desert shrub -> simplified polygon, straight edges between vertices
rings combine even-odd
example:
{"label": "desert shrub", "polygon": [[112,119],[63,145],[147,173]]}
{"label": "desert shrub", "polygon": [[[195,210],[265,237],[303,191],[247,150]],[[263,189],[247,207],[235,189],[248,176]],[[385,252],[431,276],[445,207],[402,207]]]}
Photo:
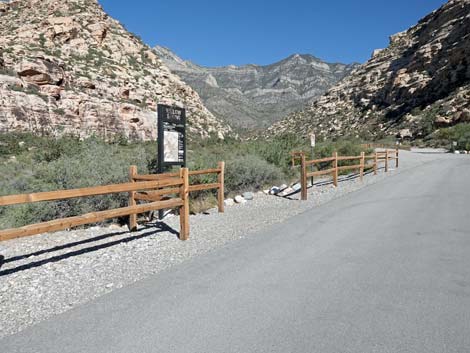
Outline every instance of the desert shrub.
{"label": "desert shrub", "polygon": [[[139,173],[156,173],[157,142],[131,142],[125,136],[119,135],[107,143],[95,136],[82,141],[75,137],[42,137],[26,133],[12,133],[0,135],[0,195],[16,194],[93,186],[124,182],[128,180],[128,169],[130,165],[137,164]],[[204,140],[190,140],[188,147],[188,167],[192,170],[215,168],[218,161],[226,161],[225,190],[228,195],[248,190],[256,190],[282,182],[287,182],[298,178],[298,169],[290,169],[290,151],[295,150],[309,151],[308,140],[292,135],[285,135],[273,140],[261,140],[241,141],[228,138],[222,142],[214,137]],[[58,202],[51,202],[4,207],[0,207],[0,228],[15,227],[52,219],[119,207],[127,205],[127,193],[65,200]],[[353,140],[333,143],[319,142],[314,153],[315,158],[330,156],[335,149],[342,155],[359,155],[361,151],[358,141]],[[192,211],[200,211],[215,205],[216,190],[191,193]],[[191,177],[191,183],[216,183],[216,176],[212,174]]]}
{"label": "desert shrub", "polygon": [[335,144],[335,148],[338,153],[338,155],[349,156],[357,156],[361,154],[362,151],[367,152],[362,148],[358,142],[352,141],[343,141]]}
{"label": "desert shrub", "polygon": [[260,189],[267,185],[271,185],[283,179],[283,173],[279,168],[256,155],[245,155],[226,161],[226,172],[225,174],[226,190],[234,192],[250,189]]}
{"label": "desert shrub", "polygon": [[285,169],[288,167],[291,159],[289,151],[298,150],[308,150],[309,148],[306,139],[302,138],[295,134],[285,134],[275,139],[269,140],[258,140],[248,143],[248,152],[256,154],[263,158],[269,163]]}
{"label": "desert shrub", "polygon": [[439,130],[433,135],[433,139],[436,143],[438,145],[454,148],[453,143],[454,141],[457,142],[457,146],[455,148],[459,150],[470,150],[470,123],[462,123],[449,128],[444,128]]}
{"label": "desert shrub", "polygon": [[0,75],[16,76],[17,75],[15,70],[3,67],[0,67]]}
{"label": "desert shrub", "polygon": [[190,213],[200,213],[217,206],[217,198],[215,193],[210,191],[202,191],[195,195],[191,193],[190,208]]}
{"label": "desert shrub", "polygon": [[57,108],[52,111],[57,114],[62,116],[65,115],[65,110],[61,108]]}
{"label": "desert shrub", "polygon": [[[365,149],[360,146],[360,141],[354,140],[344,140],[331,143],[321,143],[315,147],[314,156],[315,160],[316,159],[331,157],[334,151],[338,152],[338,156],[359,156],[363,151],[367,154],[372,153],[372,149]],[[340,161],[339,164],[341,166],[358,164],[358,160],[353,160],[349,161]],[[331,162],[326,162],[319,165],[320,169],[326,169],[331,168]]]}
{"label": "desert shrub", "polygon": [[[9,163],[0,169],[17,168],[18,175],[2,178],[0,182],[1,194],[11,194],[77,188],[118,183],[128,181],[128,165],[137,164],[140,173],[147,173],[149,156],[145,149],[139,145],[125,147],[107,144],[97,139],[90,139],[80,143],[80,148],[74,151],[65,142],[54,144],[54,148],[58,146],[64,147],[51,158],[51,150],[45,151],[45,156],[39,156],[37,149],[32,157],[24,161],[20,159],[17,163]],[[128,203],[126,193],[73,199],[56,202],[15,206],[0,209],[1,227],[15,227],[34,222],[43,221],[54,218],[59,218],[124,206]]]}

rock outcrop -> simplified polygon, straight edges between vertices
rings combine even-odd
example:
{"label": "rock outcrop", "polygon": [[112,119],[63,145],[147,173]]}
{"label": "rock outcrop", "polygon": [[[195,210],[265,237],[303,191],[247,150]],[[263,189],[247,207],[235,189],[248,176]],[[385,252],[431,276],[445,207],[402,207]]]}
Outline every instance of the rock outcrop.
{"label": "rock outcrop", "polygon": [[160,103],[184,106],[188,110],[189,135],[206,137],[212,134],[221,137],[230,132],[230,128],[206,109],[196,92],[183,82],[162,63],[157,54],[137,37],[129,32],[117,21],[109,17],[95,0],[15,0],[8,2],[0,2],[0,132],[13,131],[30,131],[52,135],[71,134],[78,136],[88,136],[92,134],[108,138],[118,134],[133,139],[156,139],[156,105]]}
{"label": "rock outcrop", "polygon": [[279,62],[265,66],[253,65],[217,67],[204,67],[182,59],[170,50],[162,47],[156,47],[155,49],[166,65],[176,74],[197,91],[208,109],[217,117],[227,120],[231,125],[244,128],[261,127],[268,126],[292,112],[302,109],[308,102],[324,93],[328,89],[351,72],[358,64],[347,65],[339,63],[326,63],[310,55],[293,55]]}
{"label": "rock outcrop", "polygon": [[418,138],[426,136],[442,126],[450,126],[463,122],[470,122],[470,0],[450,0],[440,8],[419,21],[417,25],[404,32],[391,36],[389,46],[385,49],[374,51],[372,58],[304,110],[289,116],[269,129],[268,134],[273,135],[289,132],[304,134],[314,129],[318,134],[328,138],[334,138],[344,136],[358,136],[368,138],[381,138],[391,135]]}

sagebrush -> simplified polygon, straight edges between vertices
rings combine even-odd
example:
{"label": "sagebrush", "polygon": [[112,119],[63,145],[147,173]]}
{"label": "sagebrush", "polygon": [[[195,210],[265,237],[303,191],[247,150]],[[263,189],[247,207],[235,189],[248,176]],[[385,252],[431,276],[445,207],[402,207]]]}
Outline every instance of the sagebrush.
{"label": "sagebrush", "polygon": [[[140,174],[156,172],[156,142],[131,142],[121,136],[106,142],[94,136],[83,140],[72,137],[39,137],[32,134],[6,133],[0,135],[0,194],[5,195],[75,188],[125,182],[128,181],[128,169],[130,165],[137,165]],[[225,189],[226,194],[232,196],[237,193],[248,190],[255,191],[278,183],[294,181],[298,176],[298,171],[290,167],[290,151],[297,150],[310,151],[306,140],[293,135],[286,135],[275,140],[262,140],[242,141],[233,139],[219,140],[213,138],[204,140],[190,141],[188,148],[188,167],[192,170],[215,168],[218,161],[226,161]],[[119,207],[127,206],[127,194],[123,193],[53,202],[20,205],[0,208],[0,228],[18,227],[26,224]],[[314,152],[315,159],[328,156],[336,149],[341,154],[360,154],[359,141],[343,141],[335,143],[320,142]],[[192,203],[192,211],[196,212],[212,206],[216,203],[213,191],[191,193]],[[192,183],[211,183],[216,181],[215,175],[192,176]]]}

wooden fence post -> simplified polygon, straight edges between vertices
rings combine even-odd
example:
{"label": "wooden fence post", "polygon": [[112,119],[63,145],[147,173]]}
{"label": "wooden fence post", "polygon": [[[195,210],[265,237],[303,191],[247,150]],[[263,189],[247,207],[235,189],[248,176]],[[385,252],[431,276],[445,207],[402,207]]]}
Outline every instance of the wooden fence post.
{"label": "wooden fence post", "polygon": [[334,168],[333,175],[333,183],[336,188],[338,185],[338,156],[337,152],[333,152],[333,157],[335,158],[333,162],[333,170]]}
{"label": "wooden fence post", "polygon": [[388,149],[386,149],[385,154],[385,172],[388,172]]}
{"label": "wooden fence post", "polygon": [[365,153],[363,152],[361,152],[360,167],[360,177],[361,183],[363,180],[364,173],[365,159]]}
{"label": "wooden fence post", "polygon": [[395,165],[397,169],[399,166],[399,150],[400,149],[396,148],[396,157],[395,155],[396,159],[396,163]]}
{"label": "wooden fence post", "polygon": [[[130,214],[129,217],[129,222],[128,226],[130,231],[132,232],[137,230],[137,215],[135,214]],[[129,167],[129,178],[130,182],[134,183],[135,181],[134,176],[137,175],[137,166],[133,165]],[[129,194],[128,206],[134,206],[136,205],[135,196],[135,191],[130,191]]]}
{"label": "wooden fence post", "polygon": [[189,175],[188,168],[180,168],[180,178],[183,178],[183,183],[180,188],[180,197],[184,203],[180,209],[180,234],[179,236],[180,240],[187,240],[189,237]]}
{"label": "wooden fence post", "polygon": [[374,159],[374,175],[377,175],[378,165],[378,152],[375,152]]}
{"label": "wooden fence post", "polygon": [[307,200],[307,180],[306,165],[305,154],[302,154],[301,157],[301,200]]}
{"label": "wooden fence post", "polygon": [[219,185],[218,190],[218,212],[223,213],[224,211],[224,175],[225,163],[224,161],[220,161],[219,163],[218,161],[218,169],[221,169],[218,173],[217,181]]}

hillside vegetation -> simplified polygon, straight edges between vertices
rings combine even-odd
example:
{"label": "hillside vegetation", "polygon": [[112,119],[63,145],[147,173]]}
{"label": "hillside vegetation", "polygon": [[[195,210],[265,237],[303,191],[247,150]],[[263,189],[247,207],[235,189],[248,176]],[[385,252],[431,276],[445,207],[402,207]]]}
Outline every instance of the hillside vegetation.
{"label": "hillside vegetation", "polygon": [[[25,133],[1,134],[0,147],[0,194],[4,195],[76,188],[124,182],[128,181],[128,167],[134,164],[138,166],[139,173],[151,173],[156,171],[157,150],[155,142],[129,142],[123,137],[116,137],[112,142],[105,142],[101,139],[93,136],[83,140],[72,137],[48,138]],[[214,137],[209,139],[199,139],[190,143],[188,153],[188,165],[191,170],[216,167],[217,161],[224,160],[226,164],[226,193],[231,196],[238,192],[249,190],[257,191],[277,183],[286,183],[298,179],[298,171],[290,168],[290,151],[302,149],[309,152],[307,141],[291,135],[285,135],[271,141],[242,141],[228,139],[222,141]],[[41,203],[4,207],[0,208],[0,228],[4,229],[46,220],[113,208],[127,205],[127,195],[123,193],[104,196],[91,197],[54,202]],[[335,149],[342,154],[360,154],[359,141],[341,141],[334,143],[320,142],[315,151],[315,157],[329,156]],[[191,193],[193,211],[199,211],[211,207],[215,202],[214,192]],[[199,176],[201,182],[213,182],[212,176]]]}

